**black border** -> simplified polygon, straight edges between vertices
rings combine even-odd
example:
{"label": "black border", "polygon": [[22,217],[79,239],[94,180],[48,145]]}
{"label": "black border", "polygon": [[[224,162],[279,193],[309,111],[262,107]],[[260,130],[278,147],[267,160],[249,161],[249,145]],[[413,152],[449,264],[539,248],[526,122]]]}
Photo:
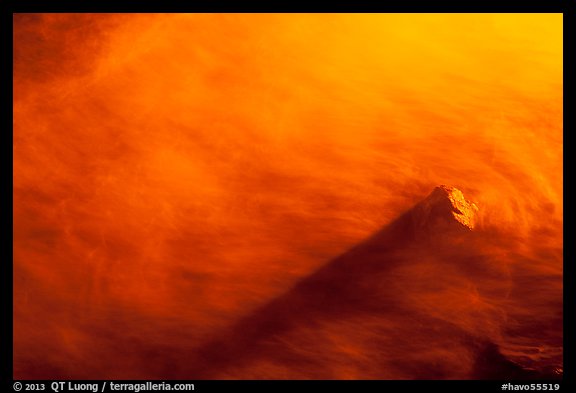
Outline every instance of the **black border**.
{"label": "black border", "polygon": [[574,49],[576,33],[573,19],[576,14],[576,2],[571,1],[564,11],[563,19],[564,33],[564,48],[563,52],[564,62],[564,71],[563,75],[564,83],[564,146],[563,150],[564,166],[564,251],[564,269],[563,273],[564,289],[564,321],[564,381],[568,386],[576,387],[576,329],[576,301],[575,286],[576,270],[574,264],[574,205],[570,203],[574,198],[573,189],[567,177],[572,168],[567,158],[570,157],[573,133],[575,126],[575,106],[574,92],[575,84],[574,73],[569,71],[576,69],[576,65],[572,56]]}
{"label": "black border", "polygon": [[560,13],[571,0],[526,1],[518,0],[472,0],[464,1],[444,0],[428,1],[424,0],[416,1],[363,1],[331,2],[327,5],[315,5],[310,2],[247,2],[233,2],[227,3],[203,0],[205,1],[186,2],[175,0],[170,0],[153,2],[119,1],[111,2],[105,5],[100,2],[79,2],[69,3],[61,1],[26,0],[20,1],[12,0],[11,12],[160,12],[254,12],[258,13],[275,12],[409,12],[449,13],[464,12],[537,12]]}
{"label": "black border", "polygon": [[[570,169],[570,143],[575,125],[574,120],[574,72],[576,67],[568,52],[574,48],[576,34],[572,20],[575,16],[576,2],[572,0],[512,1],[473,0],[467,1],[406,1],[374,5],[381,2],[349,2],[322,7],[292,3],[258,4],[227,5],[204,1],[186,5],[181,1],[173,0],[155,3],[118,1],[105,6],[100,2],[68,4],[56,1],[12,1],[0,1],[0,27],[2,35],[0,56],[2,111],[0,118],[3,126],[1,135],[2,159],[2,207],[0,211],[2,228],[5,232],[1,238],[0,248],[3,252],[1,280],[2,301],[0,359],[0,378],[5,386],[1,391],[13,391],[13,316],[12,213],[12,190],[13,184],[12,135],[13,116],[11,107],[13,82],[12,77],[12,13],[42,12],[233,12],[394,12],[505,13],[564,13],[564,69],[569,69],[568,73],[564,72],[564,130],[564,162],[564,201],[573,201],[572,188],[566,176]],[[509,381],[182,381],[195,383],[196,390],[203,391],[213,389],[249,389],[253,391],[267,391],[280,387],[296,389],[326,389],[343,388],[363,391],[375,388],[389,388],[395,391],[416,389],[420,390],[435,389],[462,391],[501,391],[501,384]],[[561,383],[561,391],[575,391],[576,347],[575,331],[576,296],[574,289],[575,268],[574,263],[573,216],[574,212],[573,205],[564,203],[564,375],[562,381],[526,381],[526,383]]]}
{"label": "black border", "polygon": [[1,198],[2,204],[0,214],[2,229],[2,235],[0,239],[0,248],[2,252],[2,270],[0,274],[0,287],[2,303],[0,319],[1,339],[0,349],[1,380],[12,380],[13,370],[13,302],[13,289],[12,226],[13,220],[12,209],[13,187],[12,176],[13,170],[12,149],[13,143],[12,122],[12,109],[9,105],[12,101],[12,90],[13,82],[11,77],[12,63],[12,14],[5,11],[6,6],[2,4],[0,19],[1,38],[0,69],[2,72],[2,78],[0,92],[2,100],[2,111],[0,115],[1,127],[1,138],[0,145],[2,149],[1,157],[2,178]]}

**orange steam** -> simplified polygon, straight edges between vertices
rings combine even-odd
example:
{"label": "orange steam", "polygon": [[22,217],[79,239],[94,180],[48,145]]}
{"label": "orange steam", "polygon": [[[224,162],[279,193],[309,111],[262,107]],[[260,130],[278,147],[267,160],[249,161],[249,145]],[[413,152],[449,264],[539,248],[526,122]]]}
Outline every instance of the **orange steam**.
{"label": "orange steam", "polygon": [[[454,329],[495,344],[503,356],[526,369],[562,368],[562,72],[562,14],[543,14],[27,14],[14,16],[14,378],[165,378],[173,364],[180,364],[216,332],[222,332],[411,208],[439,184],[454,185],[479,207],[473,243],[428,255],[407,249],[404,263],[381,277],[397,303],[416,314],[442,322],[435,337],[417,329],[411,337],[402,336],[403,316],[385,323],[368,315],[320,320],[317,327],[299,323],[281,339],[285,344],[215,378],[471,378],[475,352],[464,346],[447,350]],[[316,376],[303,366],[287,367],[273,355],[287,348],[318,363]],[[445,263],[444,252],[475,256],[474,263],[459,265]],[[386,354],[406,359],[384,373],[374,365],[387,361]],[[422,374],[437,359],[446,359],[446,373]]]}

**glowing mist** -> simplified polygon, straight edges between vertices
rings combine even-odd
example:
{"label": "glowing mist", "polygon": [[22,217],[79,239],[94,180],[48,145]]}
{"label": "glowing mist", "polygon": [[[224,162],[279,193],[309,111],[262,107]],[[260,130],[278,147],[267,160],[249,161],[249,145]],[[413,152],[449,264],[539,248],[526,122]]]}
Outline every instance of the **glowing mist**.
{"label": "glowing mist", "polygon": [[[478,220],[471,240],[431,254],[410,246],[393,257],[400,262],[357,290],[394,307],[347,316],[327,315],[310,324],[298,321],[244,363],[213,378],[473,378],[481,341],[524,370],[562,370],[562,226],[563,222],[562,111],[562,14],[232,14],[70,14],[14,15],[14,24],[14,378],[106,378],[110,379],[165,378],[205,343],[284,294],[325,265],[392,222],[442,183],[456,187],[478,206]],[[418,326],[434,320],[434,332]],[[458,345],[450,345],[453,336],[463,337]]]}

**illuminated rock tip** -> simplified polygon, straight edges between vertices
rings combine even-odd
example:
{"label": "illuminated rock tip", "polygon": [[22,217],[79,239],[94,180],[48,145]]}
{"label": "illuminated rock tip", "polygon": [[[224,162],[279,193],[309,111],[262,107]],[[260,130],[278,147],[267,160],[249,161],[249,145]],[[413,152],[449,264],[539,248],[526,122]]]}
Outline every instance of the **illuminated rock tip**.
{"label": "illuminated rock tip", "polygon": [[445,231],[451,229],[465,229],[470,230],[474,229],[478,207],[472,202],[466,199],[461,191],[454,187],[443,185],[439,185],[432,192],[420,205],[415,211],[416,226],[420,228],[432,229],[436,231],[440,230]]}

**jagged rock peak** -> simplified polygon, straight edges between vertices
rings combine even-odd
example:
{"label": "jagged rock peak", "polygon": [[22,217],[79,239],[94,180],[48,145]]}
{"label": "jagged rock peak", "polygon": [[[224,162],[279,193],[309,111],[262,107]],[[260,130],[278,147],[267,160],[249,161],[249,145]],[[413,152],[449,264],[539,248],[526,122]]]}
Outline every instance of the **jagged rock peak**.
{"label": "jagged rock peak", "polygon": [[455,219],[463,225],[471,229],[474,229],[476,216],[478,209],[477,205],[470,201],[466,200],[462,192],[457,188],[444,185],[440,185],[433,190],[433,194],[446,196],[450,202],[452,209],[452,214]]}
{"label": "jagged rock peak", "polygon": [[472,230],[475,225],[478,208],[474,203],[466,199],[461,191],[454,187],[443,185],[439,185],[432,192],[419,206],[416,217],[418,226],[422,228],[434,229],[438,230],[452,228],[456,228]]}

